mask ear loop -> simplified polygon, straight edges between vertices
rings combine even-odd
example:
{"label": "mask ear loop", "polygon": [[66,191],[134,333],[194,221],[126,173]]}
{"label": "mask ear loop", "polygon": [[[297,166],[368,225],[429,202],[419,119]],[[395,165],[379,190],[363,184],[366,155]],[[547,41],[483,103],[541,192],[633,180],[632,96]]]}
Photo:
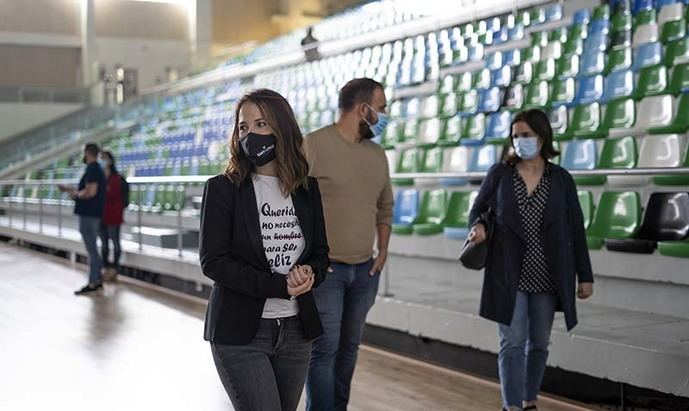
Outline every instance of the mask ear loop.
{"label": "mask ear loop", "polygon": [[[366,119],[365,115],[362,117],[364,121],[369,127],[373,127],[373,124]],[[377,113],[368,103],[364,103],[369,109],[375,113],[377,117]],[[377,125],[377,122],[376,123]]]}

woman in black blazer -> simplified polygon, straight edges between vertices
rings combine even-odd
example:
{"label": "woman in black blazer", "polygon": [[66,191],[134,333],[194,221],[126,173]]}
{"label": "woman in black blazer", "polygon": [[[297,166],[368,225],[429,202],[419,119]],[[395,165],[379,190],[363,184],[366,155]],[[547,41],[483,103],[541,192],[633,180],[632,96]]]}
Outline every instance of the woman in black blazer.
{"label": "woman in black blazer", "polygon": [[499,323],[500,347],[498,361],[504,409],[512,410],[534,410],[547,360],[549,339],[555,310],[564,311],[567,328],[571,330],[576,324],[575,291],[581,299],[591,297],[593,290],[593,275],[587,247],[582,214],[574,181],[569,172],[548,161],[559,154],[553,147],[553,133],[546,114],[539,110],[529,110],[515,115],[511,129],[511,140],[515,153],[508,161],[495,165],[489,172],[481,187],[470,214],[473,225],[469,238],[478,243],[486,239],[486,212],[490,210],[494,225],[485,272],[479,315]]}
{"label": "woman in black blazer", "polygon": [[234,130],[230,141],[231,161],[225,173],[210,179],[205,186],[201,213],[200,258],[203,274],[214,281],[207,308],[204,338],[210,342],[214,360],[222,382],[236,410],[262,411],[295,410],[302,392],[311,351],[311,340],[322,333],[319,316],[311,290],[323,281],[329,266],[328,251],[320,193],[316,180],[308,177],[308,166],[301,149],[303,138],[289,103],[280,94],[263,88],[245,95],[237,105]]}

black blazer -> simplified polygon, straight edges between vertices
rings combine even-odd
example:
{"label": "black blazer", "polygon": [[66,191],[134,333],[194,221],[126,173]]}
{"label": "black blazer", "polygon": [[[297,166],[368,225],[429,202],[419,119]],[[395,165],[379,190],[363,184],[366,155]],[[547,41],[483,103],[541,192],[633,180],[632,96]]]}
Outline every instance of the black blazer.
{"label": "black blazer", "polygon": [[[206,315],[204,337],[208,341],[237,345],[247,344],[252,340],[258,330],[266,298],[289,298],[285,275],[272,273],[264,251],[253,182],[250,177],[238,187],[226,175],[218,175],[208,180],[205,186],[201,214],[200,243],[200,261],[203,274],[215,281],[210,293]],[[305,241],[305,250],[297,262],[301,265],[311,265],[315,274],[314,288],[324,280],[330,263],[328,257],[329,250],[326,237],[320,192],[316,179],[308,177],[308,190],[300,188],[291,196]],[[323,333],[314,295],[310,292],[297,297],[300,315],[307,338],[312,339]]]}
{"label": "black blazer", "polygon": [[[484,180],[470,214],[472,225],[480,221],[480,215],[491,207],[495,212],[495,230],[490,245],[485,272],[479,315],[508,326],[511,322],[515,304],[518,284],[526,244],[512,178],[513,166],[503,162],[492,167]],[[571,329],[577,324],[576,309],[576,289],[575,276],[578,275],[579,282],[594,282],[587,245],[582,212],[579,204],[575,182],[567,170],[550,163],[551,187],[544,214],[541,237],[543,242],[545,257],[556,287],[559,311],[564,311],[567,328]]]}

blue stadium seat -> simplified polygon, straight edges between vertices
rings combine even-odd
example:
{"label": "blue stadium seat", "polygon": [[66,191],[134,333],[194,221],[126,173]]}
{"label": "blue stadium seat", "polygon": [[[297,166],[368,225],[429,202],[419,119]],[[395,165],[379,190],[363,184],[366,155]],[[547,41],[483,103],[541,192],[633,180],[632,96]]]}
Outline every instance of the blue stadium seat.
{"label": "blue stadium seat", "polygon": [[546,22],[550,22],[557,21],[562,19],[563,12],[562,5],[560,4],[555,4],[548,6],[546,9]]}
{"label": "blue stadium seat", "polygon": [[663,61],[663,49],[661,43],[657,42],[651,43],[644,44],[634,49],[634,57],[632,65],[632,71],[637,72],[643,68],[659,64]]}
{"label": "blue stadium seat", "polygon": [[589,9],[581,9],[576,11],[573,17],[573,25],[587,25],[589,22],[591,18],[591,13]]}
{"label": "blue stadium seat", "polygon": [[609,46],[610,41],[608,33],[600,31],[596,31],[589,34],[587,38],[584,43],[584,52],[600,51],[602,52],[607,50]]}
{"label": "blue stadium seat", "polygon": [[633,0],[632,5],[632,13],[635,15],[642,11],[646,10],[650,10],[654,8],[654,0]]}
{"label": "blue stadium seat", "polygon": [[607,103],[618,98],[631,96],[634,88],[634,77],[631,70],[624,70],[610,73],[605,79],[604,84],[604,91],[601,100],[602,103]]}
{"label": "blue stadium seat", "polygon": [[588,38],[599,33],[609,34],[611,26],[610,20],[604,19],[595,19],[590,22],[588,29]]}
{"label": "blue stadium seat", "polygon": [[568,170],[592,170],[596,168],[598,151],[597,148],[596,141],[591,139],[584,140],[572,140],[567,143],[561,160],[561,166]]}
{"label": "blue stadium seat", "polygon": [[502,90],[498,87],[493,87],[488,89],[481,92],[479,99],[479,112],[486,113],[490,113],[498,111],[502,103],[503,99],[503,94]]}
{"label": "blue stadium seat", "polygon": [[512,116],[510,111],[502,111],[490,114],[487,120],[486,139],[486,143],[491,144],[504,144],[509,136]]}
{"label": "blue stadium seat", "polygon": [[603,94],[603,76],[599,75],[594,75],[596,76],[582,77],[578,80],[577,87],[576,96],[574,100],[574,104],[581,105],[599,101]]}
{"label": "blue stadium seat", "polygon": [[486,68],[492,71],[503,67],[503,55],[501,52],[497,51],[486,56],[485,61],[485,68]]}
{"label": "blue stadium seat", "polygon": [[605,69],[606,57],[604,52],[595,49],[586,52],[583,54],[581,64],[579,75],[584,76],[589,76],[603,73]]}
{"label": "blue stadium seat", "polygon": [[507,66],[513,67],[518,66],[521,62],[521,51],[518,49],[507,50],[507,51],[503,52],[503,64]]}
{"label": "blue stadium seat", "polygon": [[510,41],[515,41],[523,39],[525,36],[525,30],[523,25],[521,24],[516,24],[515,26],[508,29],[508,34],[507,34],[509,42]]}
{"label": "blue stadium seat", "polygon": [[491,87],[506,87],[510,85],[512,78],[512,71],[510,66],[503,66],[495,70],[491,71]]}
{"label": "blue stadium seat", "polygon": [[484,172],[489,170],[498,160],[499,146],[495,145],[485,145],[483,146],[473,148],[468,168],[468,172]]}
{"label": "blue stadium seat", "polygon": [[397,234],[408,235],[412,234],[413,230],[413,224],[417,217],[419,212],[419,191],[412,189],[405,189],[397,192],[394,209],[392,232]]}

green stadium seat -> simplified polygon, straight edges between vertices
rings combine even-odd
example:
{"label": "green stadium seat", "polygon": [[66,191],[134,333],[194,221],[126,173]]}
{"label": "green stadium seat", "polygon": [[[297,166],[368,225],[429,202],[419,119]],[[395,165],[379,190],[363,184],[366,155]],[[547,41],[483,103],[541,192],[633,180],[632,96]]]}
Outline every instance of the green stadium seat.
{"label": "green stadium seat", "polygon": [[[663,186],[689,186],[689,175],[657,175],[653,177],[653,181],[656,185]],[[683,162],[678,165],[681,167],[689,167],[689,147],[684,149],[686,151]],[[681,150],[681,147],[677,147],[678,150]],[[654,138],[653,136],[648,138]]]}
{"label": "green stadium seat", "polygon": [[578,194],[578,200],[582,211],[584,223],[584,227],[587,231],[590,226],[591,222],[593,218],[595,207],[594,203],[593,194],[589,191],[583,190],[579,190],[577,194]]}
{"label": "green stadium seat", "polygon": [[636,87],[633,92],[632,95],[635,100],[640,100],[649,96],[664,94],[668,85],[667,70],[664,65],[656,65],[653,66],[642,68],[639,75]]}
{"label": "green stadium seat", "polygon": [[471,115],[475,114],[478,110],[478,102],[479,104],[478,91],[476,90],[472,90],[465,93],[460,96],[460,101],[458,107],[458,113],[465,115]]}
{"label": "green stadium seat", "polygon": [[556,74],[555,65],[555,60],[551,58],[540,61],[536,66],[534,77],[534,81],[550,81],[554,79]]}
{"label": "green stadium seat", "polygon": [[455,116],[445,119],[442,124],[441,136],[437,143],[438,146],[454,146],[458,145],[462,134],[462,122],[461,117],[455,115]]}
{"label": "green stadium seat", "polygon": [[663,25],[660,37],[660,41],[665,44],[675,40],[681,39],[686,37],[687,31],[687,24],[686,20],[682,19],[681,20],[668,22]]}
{"label": "green stadium seat", "polygon": [[608,103],[606,107],[604,117],[601,126],[601,132],[607,136],[614,137],[627,135],[627,131],[635,125],[636,119],[636,106],[634,100],[629,97],[625,98],[617,99]]}
{"label": "green stadium seat", "polygon": [[442,169],[443,153],[441,148],[432,148],[426,150],[422,156],[423,162],[420,166],[420,172],[425,173],[439,173]]}
{"label": "green stadium seat", "polygon": [[[397,162],[396,173],[412,173],[419,172],[422,164],[424,164],[425,160],[424,155],[425,151],[421,149],[417,149],[410,148],[401,151]],[[411,186],[414,184],[414,180],[410,178],[392,178],[391,180],[392,184],[400,186]]]}
{"label": "green stadium seat", "polygon": [[569,31],[567,27],[560,27],[551,31],[548,36],[548,41],[551,42],[558,42],[562,44],[566,43],[569,37]]}
{"label": "green stadium seat", "polygon": [[592,16],[592,20],[609,20],[610,18],[610,7],[608,4],[604,4],[597,7],[593,10]]}
{"label": "green stadium seat", "polygon": [[536,46],[531,46],[525,48],[521,50],[522,62],[529,62],[536,63],[541,60],[541,51],[540,47]]}
{"label": "green stadium seat", "polygon": [[558,106],[563,105],[567,106],[572,104],[574,100],[575,96],[575,81],[572,77],[567,79],[562,79],[554,81],[549,104],[553,106]]}
{"label": "green stadium seat", "polygon": [[568,116],[568,111],[566,106],[560,106],[553,109],[549,112],[549,119],[551,126],[553,130],[555,140],[562,140],[567,139],[567,133],[569,126]]}
{"label": "green stadium seat", "polygon": [[419,213],[412,226],[413,233],[419,235],[432,235],[442,233],[443,229],[443,222],[445,217],[447,202],[447,195],[446,191],[441,189],[424,192],[420,204]]}
{"label": "green stadium seat", "polygon": [[482,112],[466,119],[465,122],[460,144],[465,145],[482,145],[484,140],[486,129],[486,116]]}
{"label": "green stadium seat", "polygon": [[628,192],[604,192],[601,197],[592,222],[587,232],[587,244],[590,249],[601,249],[605,238],[616,239],[625,239],[630,238],[635,234],[639,227],[641,219],[641,211],[640,198],[637,192]]}
{"label": "green stadium seat", "polygon": [[577,106],[574,110],[570,124],[569,131],[571,136],[575,138],[601,138],[605,136],[599,131],[601,124],[600,106],[598,102]]}
{"label": "green stadium seat", "polygon": [[575,77],[579,74],[580,62],[578,55],[566,55],[561,57],[558,61],[556,73],[556,77],[560,79],[565,78]]}
{"label": "green stadium seat", "polygon": [[630,47],[622,49],[613,50],[608,53],[608,58],[606,66],[605,73],[608,74],[612,72],[622,70],[626,70],[632,67],[632,49]]}
{"label": "green stadium seat", "polygon": [[445,76],[439,81],[438,85],[437,92],[442,95],[447,95],[455,92],[455,88],[456,78],[454,75],[450,74]]}
{"label": "green stadium seat", "polygon": [[689,37],[685,37],[668,43],[665,48],[665,53],[664,62],[667,67],[672,67],[684,63],[689,63]]}
{"label": "green stadium seat", "polygon": [[[603,146],[598,166],[601,169],[631,169],[635,167],[638,161],[638,151],[635,138],[630,136],[619,138],[606,139]],[[627,177],[621,176],[601,176],[603,181],[607,180],[608,184],[611,186],[625,185],[628,181]]]}
{"label": "green stadium seat", "polygon": [[408,119],[404,125],[404,128],[402,132],[402,142],[414,143],[417,138],[419,130],[419,121],[416,119]]}
{"label": "green stadium seat", "polygon": [[678,95],[681,93],[689,93],[689,63],[684,63],[676,66],[672,69],[672,72],[670,82],[667,88],[667,91],[673,94]]}
{"label": "green stadium seat", "polygon": [[582,55],[584,48],[584,40],[579,37],[570,37],[568,41],[564,44],[563,51],[563,56],[574,55]]}
{"label": "green stadium seat", "polygon": [[447,203],[447,207],[445,217],[442,224],[444,233],[446,237],[457,239],[466,238],[469,231],[469,218],[470,210],[478,194],[476,190],[471,192],[452,192]]}
{"label": "green stadium seat", "polygon": [[531,83],[533,79],[533,63],[529,61],[524,61],[517,67],[514,75],[513,84],[520,85],[527,85]]}
{"label": "green stadium seat", "polygon": [[625,13],[616,13],[612,19],[612,31],[615,32],[628,31],[632,29],[632,18],[631,14]]}
{"label": "green stadium seat", "polygon": [[524,105],[524,109],[539,108],[544,109],[548,106],[550,98],[549,97],[549,83],[546,81],[538,81],[530,84],[528,88]]}
{"label": "green stadium seat", "polygon": [[459,103],[459,96],[453,92],[445,95],[442,101],[442,103],[440,115],[443,117],[451,117],[456,115]]}
{"label": "green stadium seat", "polygon": [[[671,120],[666,124],[658,126],[653,126],[649,127],[648,132],[651,134],[681,134],[689,131],[689,115],[685,114],[689,112],[689,93],[685,93],[680,95],[677,105],[677,108]],[[670,96],[663,96],[662,98],[667,100]]]}
{"label": "green stadium seat", "polygon": [[456,78],[455,88],[455,92],[459,94],[465,93],[471,91],[473,86],[473,78],[472,73],[468,72],[463,72],[460,76]]}
{"label": "green stadium seat", "polygon": [[545,31],[540,31],[536,32],[531,33],[531,46],[545,47],[549,42],[549,34]]}
{"label": "green stadium seat", "polygon": [[384,149],[394,148],[399,142],[403,141],[402,134],[402,130],[404,129],[404,125],[398,121],[392,120],[388,125],[385,130],[381,138],[381,144]]}
{"label": "green stadium seat", "polygon": [[634,18],[634,26],[635,28],[642,25],[653,24],[657,24],[657,14],[655,9],[650,9],[648,10],[643,10],[638,13]]}
{"label": "green stadium seat", "polygon": [[441,106],[440,103],[440,98],[436,95],[431,95],[422,100],[420,114],[421,118],[425,119],[429,119],[437,117],[439,115]]}
{"label": "green stadium seat", "polygon": [[487,69],[483,69],[473,73],[472,85],[473,89],[479,90],[483,90],[487,89],[491,87],[491,82],[490,71]]}

